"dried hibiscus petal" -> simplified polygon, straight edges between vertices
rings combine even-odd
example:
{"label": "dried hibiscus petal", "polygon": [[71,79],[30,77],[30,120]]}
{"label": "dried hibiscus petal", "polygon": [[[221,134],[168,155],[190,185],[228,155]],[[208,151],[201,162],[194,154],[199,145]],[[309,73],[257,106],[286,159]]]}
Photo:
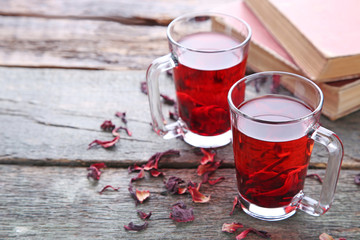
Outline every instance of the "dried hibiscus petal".
{"label": "dried hibiscus petal", "polygon": [[147,95],[148,93],[147,81],[146,83],[145,81],[140,83],[141,85],[140,86],[141,92]]}
{"label": "dried hibiscus petal", "polygon": [[233,203],[232,210],[229,215],[231,216],[233,213],[235,209],[235,207],[240,206],[240,202],[238,198],[239,197],[235,197]]}
{"label": "dried hibiscus petal", "polygon": [[108,167],[104,164],[106,163],[100,162],[102,163],[95,163],[90,166],[93,167],[94,167],[98,169],[104,168]]}
{"label": "dried hibiscus petal", "polygon": [[132,136],[132,133],[128,128],[120,126],[115,128],[112,130],[113,137],[114,136],[119,136],[121,135],[117,132],[120,130],[124,130],[126,131],[128,136]]}
{"label": "dried hibiscus petal", "polygon": [[101,175],[101,171],[100,170],[101,168],[105,168],[107,166],[103,163],[96,163],[94,164],[93,164],[89,167],[86,169],[89,171],[87,177],[87,178],[91,178],[90,177],[94,179],[95,180],[99,180]]}
{"label": "dried hibiscus petal", "polygon": [[360,174],[357,174],[354,178],[354,180],[355,184],[360,185]]}
{"label": "dried hibiscus petal", "polygon": [[136,191],[136,196],[139,202],[142,203],[150,196],[150,191],[146,190],[141,190],[143,191],[137,190]]}
{"label": "dried hibiscus petal", "polygon": [[180,118],[179,117],[178,113],[169,111],[169,118],[175,121],[176,121]]}
{"label": "dried hibiscus petal", "polygon": [[89,149],[95,145],[99,145],[103,147],[104,148],[108,148],[113,146],[119,141],[120,137],[121,136],[116,136],[113,140],[107,141],[95,140],[89,144],[88,149]]}
{"label": "dried hibiscus petal", "polygon": [[186,187],[182,188],[178,188],[178,189],[177,193],[181,195],[185,193],[186,193],[187,189]]}
{"label": "dried hibiscus petal", "polygon": [[110,121],[112,120],[107,120],[103,122],[100,127],[105,131],[112,131],[115,127],[115,125]]}
{"label": "dried hibiscus petal", "polygon": [[135,163],[134,165],[132,165],[128,167],[128,173],[134,172],[137,171],[141,171],[143,168],[139,166],[138,167]]}
{"label": "dried hibiscus petal", "polygon": [[121,188],[120,187],[116,188],[110,185],[107,185],[98,193],[101,194],[106,190],[109,188],[114,189],[112,190],[117,191]]}
{"label": "dried hibiscus petal", "polygon": [[142,203],[150,196],[150,192],[147,190],[145,190],[141,191],[136,189],[134,192],[132,184],[130,184],[128,189],[131,196],[136,202],[136,204]]}
{"label": "dried hibiscus petal", "polygon": [[163,156],[174,155],[180,155],[180,152],[177,150],[172,150],[173,149],[164,152],[160,152],[156,153],[150,157],[150,158],[147,162],[147,163],[143,165],[143,167],[145,170],[158,169],[158,164],[160,160]]}
{"label": "dried hibiscus petal", "polygon": [[182,179],[174,176],[172,176],[168,178],[165,184],[167,191],[173,194],[179,193],[179,188],[181,184],[185,183]]}
{"label": "dried hibiscus petal", "polygon": [[322,233],[319,237],[320,240],[334,240],[334,238],[326,233]]}
{"label": "dried hibiscus petal", "polygon": [[202,164],[198,166],[197,171],[198,175],[201,176],[202,176],[202,183],[204,183],[208,182],[209,176],[215,172],[221,164],[222,162],[220,161],[216,162],[215,160],[214,162],[210,162],[206,164],[202,165]]}
{"label": "dried hibiscus petal", "polygon": [[199,189],[201,185],[199,183],[199,186],[197,187],[188,186],[188,190],[192,197],[193,202],[198,203],[206,203],[210,201],[210,195],[208,196],[206,196],[199,192]]}
{"label": "dried hibiscus petal", "polygon": [[127,112],[116,112],[115,115],[117,117],[119,117],[124,124],[127,124],[126,113]]}
{"label": "dried hibiscus petal", "polygon": [[244,226],[240,223],[232,222],[234,223],[224,223],[222,227],[222,231],[225,232],[232,233],[237,232],[235,231],[239,228],[241,228]]}
{"label": "dried hibiscus petal", "polygon": [[240,240],[245,238],[249,233],[254,233],[259,236],[263,238],[270,238],[271,236],[268,232],[264,231],[260,231],[253,228],[249,228],[245,230],[238,235],[236,236],[236,240]]}
{"label": "dried hibiscus petal", "polygon": [[317,174],[309,174],[305,177],[309,178],[313,178],[317,180],[322,184],[323,182],[322,178]]}
{"label": "dried hibiscus petal", "polygon": [[130,231],[139,231],[144,230],[148,227],[148,223],[146,221],[145,223],[141,225],[136,225],[132,223],[134,222],[130,222],[128,225],[124,225],[125,230]]}
{"label": "dried hibiscus petal", "polygon": [[186,205],[182,202],[177,202],[179,203],[174,204],[171,209],[172,209],[170,213],[170,218],[177,222],[189,222],[194,220],[193,208],[191,208],[187,209]]}
{"label": "dried hibiscus petal", "polygon": [[86,169],[91,172],[88,172],[87,178],[91,178],[90,177],[94,179],[94,180],[98,180],[100,179],[101,171],[95,167],[91,166]]}
{"label": "dried hibiscus petal", "polygon": [[163,98],[165,104],[172,106],[175,105],[175,100],[166,95],[162,94],[159,95]]}
{"label": "dried hibiscus petal", "polygon": [[202,148],[201,147],[201,151],[204,155],[201,160],[201,165],[204,165],[211,162],[214,162],[214,157],[216,154],[216,152],[209,152]]}
{"label": "dried hibiscus petal", "polygon": [[217,170],[221,164],[223,162],[221,161],[216,161],[202,165],[199,165],[197,169],[197,174],[200,176],[204,175],[206,173],[211,173]]}
{"label": "dried hibiscus petal", "polygon": [[131,178],[131,182],[132,182],[136,181],[145,177],[145,174],[144,169],[141,169],[137,176],[133,178]]}
{"label": "dried hibiscus petal", "polygon": [[214,180],[208,179],[208,181],[207,181],[210,185],[214,185],[220,182],[225,179],[224,177],[220,177]]}
{"label": "dried hibiscus petal", "polygon": [[151,169],[150,172],[150,173],[152,177],[157,177],[165,175],[164,174],[164,173],[159,171],[155,169]]}
{"label": "dried hibiscus petal", "polygon": [[139,210],[137,212],[140,218],[144,220],[146,220],[150,218],[152,214],[152,212],[151,212],[148,214],[146,214],[146,213]]}

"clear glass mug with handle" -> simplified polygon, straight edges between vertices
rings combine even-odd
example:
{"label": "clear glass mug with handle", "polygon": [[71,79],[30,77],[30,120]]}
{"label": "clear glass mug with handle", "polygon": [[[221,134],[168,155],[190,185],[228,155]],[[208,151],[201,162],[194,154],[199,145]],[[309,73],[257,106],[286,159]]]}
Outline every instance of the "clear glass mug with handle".
{"label": "clear glass mug with handle", "polygon": [[[156,133],[166,139],[182,136],[185,142],[193,146],[206,148],[223,146],[231,142],[231,133],[229,108],[227,102],[227,92],[233,84],[244,76],[251,34],[251,30],[247,23],[240,19],[225,14],[208,12],[188,14],[177,18],[169,24],[167,31],[170,53],[154,60],[148,69],[146,75],[150,108],[152,119],[152,126]],[[161,106],[159,88],[159,76],[162,72],[172,69],[177,101],[178,121],[171,124],[166,123]]]}
{"label": "clear glass mug with handle", "polygon": [[[245,77],[233,85],[228,94],[228,100],[231,112],[231,120],[233,136],[233,146],[237,184],[242,208],[248,214],[256,218],[271,221],[281,220],[290,217],[299,209],[311,215],[317,216],[322,215],[329,209],[333,200],[338,179],[343,156],[343,145],[337,135],[319,124],[319,120],[323,103],[323,94],[319,87],[311,81],[301,76],[289,73],[279,72],[262,72]],[[323,145],[328,151],[328,160],[325,178],[322,187],[319,200],[308,197],[303,191],[305,180],[314,142]]]}

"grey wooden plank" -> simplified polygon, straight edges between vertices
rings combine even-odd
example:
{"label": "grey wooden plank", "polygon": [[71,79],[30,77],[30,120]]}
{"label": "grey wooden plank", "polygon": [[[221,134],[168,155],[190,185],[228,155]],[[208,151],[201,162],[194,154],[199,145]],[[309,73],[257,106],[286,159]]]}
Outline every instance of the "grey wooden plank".
{"label": "grey wooden plank", "polygon": [[166,38],[166,27],[158,26],[130,26],[115,22],[90,20],[56,19],[49,19],[29,17],[0,16],[0,65],[5,66],[43,67],[66,68],[93,69],[110,69],[115,70],[138,69],[145,70],[154,58],[168,53],[168,46]]}
{"label": "grey wooden plank", "polygon": [[[164,191],[163,178],[146,178],[133,184],[136,188],[150,191],[150,197],[148,201],[136,206],[127,189],[130,178],[137,174],[128,174],[127,169],[104,169],[99,182],[94,184],[86,178],[86,168],[51,167],[42,167],[7,165],[0,165],[0,173],[2,177],[0,184],[0,238],[39,239],[214,239],[234,239],[235,235],[221,232],[222,223],[241,222],[246,227],[251,227],[269,232],[273,239],[318,239],[319,234],[326,232],[335,238],[360,239],[360,208],[358,202],[360,196],[359,187],[353,183],[353,177],[359,171],[342,170],[334,203],[332,207],[324,216],[318,217],[310,216],[300,211],[292,217],[286,220],[278,222],[266,222],[249,217],[238,208],[230,217],[233,199],[236,195],[235,176],[233,169],[219,169],[213,177],[225,176],[225,181],[213,186],[205,185],[201,186],[201,192],[212,197],[208,204],[197,204],[192,202],[190,195],[166,195],[160,194]],[[170,206],[180,200],[188,206],[194,208],[195,221],[189,223],[176,223],[169,219]],[[137,209],[147,212],[152,211],[148,229],[137,233],[124,231],[123,226],[132,221],[137,224],[143,223],[136,214]],[[187,181],[191,179],[196,182],[200,180],[196,173],[195,169],[165,169],[167,176],[178,176]],[[321,186],[315,179],[307,179],[306,192],[318,192]],[[120,188],[118,192],[109,191],[102,194],[98,194],[102,187],[109,184]],[[312,170],[309,172],[324,175],[324,170]],[[246,239],[261,239],[250,234]]]}
{"label": "grey wooden plank", "polygon": [[[96,161],[104,161],[110,166],[120,166],[125,167],[134,162],[145,162],[152,154],[170,149],[177,149],[181,151],[181,157],[172,157],[162,162],[163,166],[174,168],[196,167],[200,157],[194,154],[195,149],[178,139],[164,140],[156,135],[150,127],[150,116],[147,96],[140,92],[140,83],[145,80],[145,71],[93,71],[49,69],[0,68],[0,163],[7,163],[50,165],[62,165],[83,166]],[[332,122],[323,117],[322,121],[323,125],[338,133],[343,140],[345,147],[344,168],[360,168],[360,158],[357,144],[360,140],[358,119],[360,118],[360,111],[337,121]],[[111,149],[94,148],[87,150],[87,145],[95,139],[109,140],[113,138],[111,134],[100,129],[101,123],[105,120],[111,120],[119,126],[120,120],[113,115],[118,111],[126,111],[128,122],[128,127],[133,133],[132,138],[122,132],[120,141]],[[232,147],[229,145],[218,149],[217,157],[225,162],[223,166],[233,166],[233,158]],[[323,167],[326,160],[326,152],[321,147],[315,147],[311,167]],[[162,81],[164,93],[173,94],[172,79],[164,77]],[[168,109],[164,108],[165,115]]]}
{"label": "grey wooden plank", "polygon": [[97,19],[122,22],[129,24],[146,24],[150,25],[159,24],[166,25],[174,18],[182,14],[194,11],[202,11],[212,9],[229,2],[233,2],[235,0],[224,0],[220,2],[216,0],[176,0],[172,1],[150,0],[135,1],[123,0],[101,0],[103,1],[89,0],[74,1],[68,0],[47,0],[46,2],[39,0],[26,1],[18,0],[3,0],[0,6],[0,14],[4,15],[23,16],[31,16],[55,18]]}

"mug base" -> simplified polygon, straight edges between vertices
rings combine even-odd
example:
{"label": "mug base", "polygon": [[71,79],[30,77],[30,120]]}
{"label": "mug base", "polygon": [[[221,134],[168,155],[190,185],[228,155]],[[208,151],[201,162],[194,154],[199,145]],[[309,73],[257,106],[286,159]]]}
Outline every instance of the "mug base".
{"label": "mug base", "polygon": [[185,142],[195,147],[206,148],[212,148],[224,146],[230,143],[232,138],[232,135],[231,130],[228,131],[222,134],[214,136],[202,136],[194,133],[190,131],[186,131],[183,138]]}
{"label": "mug base", "polygon": [[244,212],[249,215],[253,217],[261,220],[270,221],[278,221],[286,219],[290,217],[295,214],[298,208],[297,206],[303,195],[302,191],[300,193],[296,195],[293,199],[293,200],[289,205],[275,208],[266,208],[258,206],[255,204],[251,203],[244,198],[239,194],[241,206]]}

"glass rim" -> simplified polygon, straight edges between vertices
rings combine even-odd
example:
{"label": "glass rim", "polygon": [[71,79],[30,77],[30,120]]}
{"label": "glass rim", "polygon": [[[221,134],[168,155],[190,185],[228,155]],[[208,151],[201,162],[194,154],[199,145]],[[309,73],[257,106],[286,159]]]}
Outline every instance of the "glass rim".
{"label": "glass rim", "polygon": [[[231,111],[232,111],[243,116],[243,117],[256,122],[268,124],[289,124],[303,121],[313,117],[320,113],[323,105],[324,99],[323,93],[319,86],[312,81],[307,78],[297,74],[287,72],[277,71],[263,71],[265,72],[260,72],[249,75],[244,77],[233,84],[228,93],[228,101]],[[247,114],[239,110],[234,104],[231,96],[234,88],[242,82],[246,83],[258,77],[258,76],[275,75],[273,74],[285,75],[293,77],[300,79],[314,87],[320,95],[319,103],[318,101],[316,108],[312,112],[301,117],[289,120],[283,121],[278,121],[264,120],[258,119]]]}
{"label": "glass rim", "polygon": [[[197,12],[185,14],[178,17],[171,21],[167,28],[167,36],[170,42],[175,45],[179,47],[184,48],[190,51],[202,53],[218,53],[230,51],[240,48],[248,44],[250,41],[252,35],[252,31],[248,23],[242,19],[231,15],[219,12],[214,12],[210,11],[208,12]],[[204,50],[192,48],[189,48],[184,46],[175,40],[172,36],[170,31],[176,23],[184,19],[188,19],[198,17],[205,17],[208,16],[208,17],[215,16],[219,16],[225,18],[231,18],[239,22],[245,26],[248,32],[246,37],[242,42],[238,44],[233,47],[224,49],[216,50]]]}

